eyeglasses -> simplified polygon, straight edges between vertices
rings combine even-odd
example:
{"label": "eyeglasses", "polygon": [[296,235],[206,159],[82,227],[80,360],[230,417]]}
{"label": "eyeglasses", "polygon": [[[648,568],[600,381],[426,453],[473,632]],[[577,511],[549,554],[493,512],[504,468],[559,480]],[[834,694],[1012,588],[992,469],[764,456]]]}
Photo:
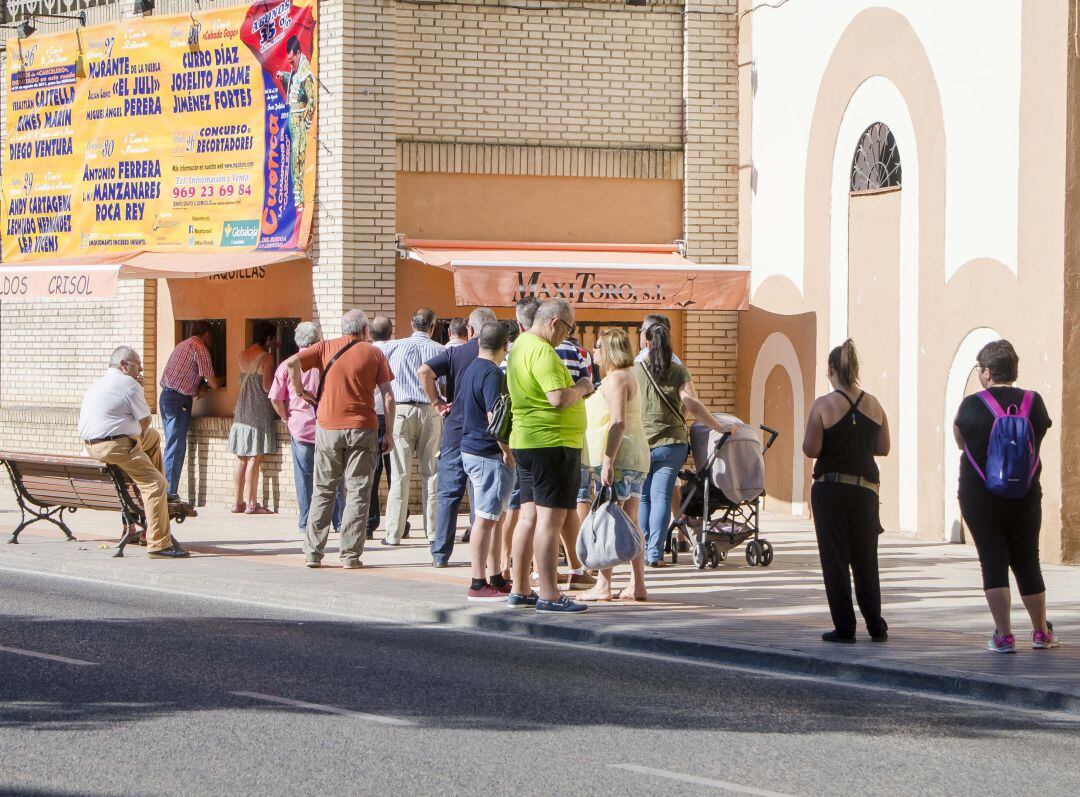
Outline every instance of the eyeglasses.
{"label": "eyeglasses", "polygon": [[573,325],[561,318],[556,318],[556,323],[564,325],[567,329],[567,334],[573,331]]}

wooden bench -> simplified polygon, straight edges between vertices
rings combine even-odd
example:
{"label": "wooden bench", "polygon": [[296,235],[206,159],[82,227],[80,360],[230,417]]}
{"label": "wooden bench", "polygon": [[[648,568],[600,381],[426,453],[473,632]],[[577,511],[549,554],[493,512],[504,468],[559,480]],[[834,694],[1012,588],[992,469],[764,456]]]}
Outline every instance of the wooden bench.
{"label": "wooden bench", "polygon": [[[137,539],[146,528],[145,512],[138,489],[127,474],[117,467],[86,457],[53,455],[0,451],[0,460],[7,469],[21,512],[21,521],[7,542],[18,545],[18,538],[23,529],[34,522],[45,520],[58,526],[70,542],[76,539],[64,519],[64,512],[73,513],[80,509],[121,512],[127,534],[123,532],[114,557],[122,557],[125,546]],[[187,516],[187,505],[171,504],[169,508],[170,520],[181,524]]]}

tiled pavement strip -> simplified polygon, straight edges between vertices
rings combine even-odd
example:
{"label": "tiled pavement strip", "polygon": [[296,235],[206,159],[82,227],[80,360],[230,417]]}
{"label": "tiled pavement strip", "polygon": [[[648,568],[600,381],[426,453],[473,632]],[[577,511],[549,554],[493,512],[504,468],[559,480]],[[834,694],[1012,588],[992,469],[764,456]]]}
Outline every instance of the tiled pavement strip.
{"label": "tiled pavement strip", "polygon": [[[891,640],[873,645],[861,630],[857,645],[827,645],[818,638],[829,624],[812,527],[808,520],[765,515],[761,531],[775,546],[775,560],[769,568],[748,568],[740,546],[718,570],[697,571],[685,555],[676,567],[647,571],[648,604],[595,604],[585,615],[552,617],[495,606],[469,606],[464,599],[469,576],[467,546],[458,545],[450,569],[431,569],[426,543],[414,536],[395,549],[369,541],[362,570],[344,571],[337,566],[334,534],[321,570],[305,569],[293,516],[232,516],[224,508],[202,507],[199,516],[173,529],[194,556],[184,561],[149,560],[142,548],[130,546],[125,559],[112,559],[106,547],[118,537],[119,515],[84,510],[69,517],[78,542],[67,543],[52,525],[38,522],[22,533],[19,546],[0,544],[0,566],[308,609],[374,619],[433,622],[717,662],[921,690],[1035,708],[1080,711],[1080,567],[1045,566],[1050,613],[1063,644],[1053,651],[1031,651],[1026,615],[1014,594],[1014,623],[1019,652],[1012,656],[993,655],[981,649],[992,627],[981,593],[977,562],[971,547],[931,543],[893,534],[884,535],[881,546],[882,587]],[[19,517],[9,485],[0,493],[0,530],[5,540]],[[621,568],[616,581],[625,582],[627,568]]]}

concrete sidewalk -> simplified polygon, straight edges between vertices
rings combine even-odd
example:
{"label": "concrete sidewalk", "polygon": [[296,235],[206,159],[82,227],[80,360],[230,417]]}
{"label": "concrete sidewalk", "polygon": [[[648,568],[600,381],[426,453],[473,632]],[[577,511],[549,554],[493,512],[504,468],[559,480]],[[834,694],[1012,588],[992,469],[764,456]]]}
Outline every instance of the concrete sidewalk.
{"label": "concrete sidewalk", "polygon": [[[820,633],[830,627],[812,528],[807,520],[764,516],[761,531],[775,546],[775,560],[769,568],[748,568],[740,547],[716,570],[697,571],[685,556],[676,567],[647,571],[648,604],[597,604],[578,617],[550,616],[498,606],[471,606],[464,601],[468,583],[467,546],[458,546],[450,569],[431,569],[426,543],[413,537],[396,549],[369,543],[362,570],[344,571],[337,566],[334,535],[321,570],[305,569],[294,517],[230,515],[224,508],[204,507],[197,518],[173,529],[194,557],[185,561],[150,560],[141,548],[129,547],[125,559],[113,559],[109,548],[120,532],[118,515],[83,511],[69,518],[78,542],[65,542],[56,528],[40,522],[24,531],[17,546],[0,544],[0,568],[10,568],[324,611],[374,619],[433,622],[740,665],[910,688],[1035,708],[1080,711],[1080,568],[1046,566],[1050,616],[1064,645],[1051,651],[1031,651],[1026,616],[1017,598],[1013,621],[1019,648],[1014,656],[992,655],[982,648],[993,626],[981,594],[977,560],[971,547],[929,543],[895,535],[884,535],[881,547],[882,587],[891,640],[875,645],[861,632],[857,645],[830,645],[819,641]],[[5,536],[17,524],[18,510],[6,484],[0,499],[0,531]]]}

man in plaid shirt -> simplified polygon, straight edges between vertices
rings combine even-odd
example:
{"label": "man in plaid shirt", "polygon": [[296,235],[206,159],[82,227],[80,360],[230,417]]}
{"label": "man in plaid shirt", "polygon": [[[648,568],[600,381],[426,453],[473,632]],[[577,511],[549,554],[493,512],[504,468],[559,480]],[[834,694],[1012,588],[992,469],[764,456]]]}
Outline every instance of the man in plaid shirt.
{"label": "man in plaid shirt", "polygon": [[209,350],[212,339],[212,330],[206,322],[200,321],[193,324],[191,336],[179,343],[170,356],[162,372],[159,408],[162,418],[165,440],[163,459],[165,474],[169,484],[169,500],[176,500],[186,452],[186,442],[194,397],[202,395],[207,388],[214,389],[222,386],[222,379],[215,375]]}

